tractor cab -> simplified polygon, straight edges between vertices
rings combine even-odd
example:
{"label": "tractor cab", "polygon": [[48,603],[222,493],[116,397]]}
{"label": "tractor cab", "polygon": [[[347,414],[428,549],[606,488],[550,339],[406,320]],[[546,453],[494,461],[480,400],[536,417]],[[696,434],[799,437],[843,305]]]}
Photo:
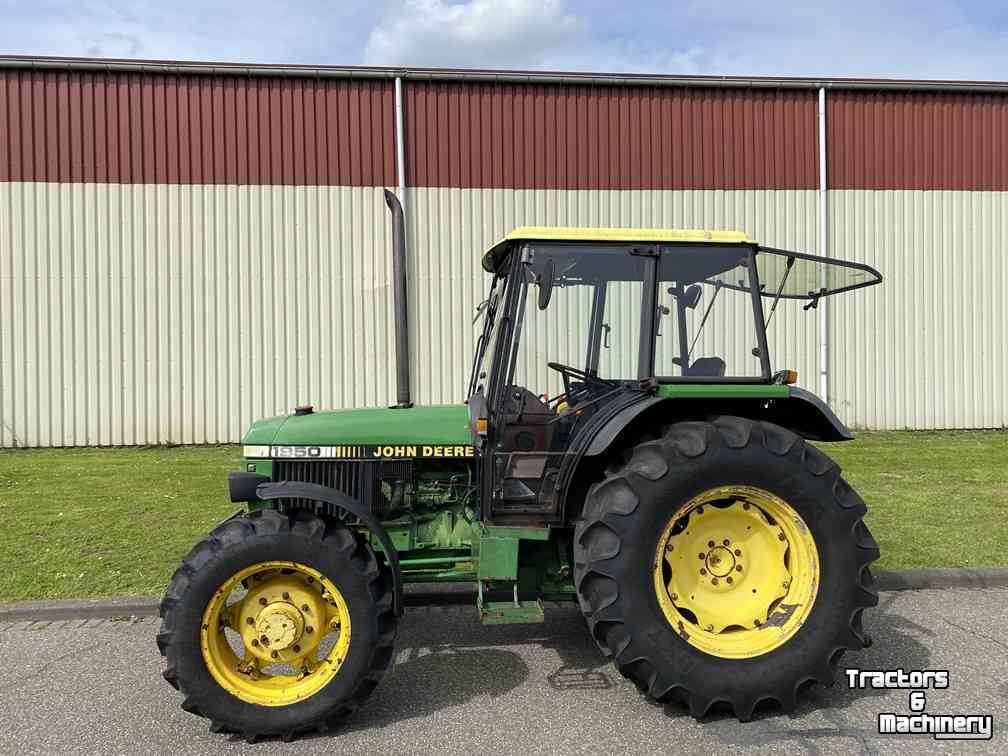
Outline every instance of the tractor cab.
{"label": "tractor cab", "polygon": [[712,396],[727,395],[740,386],[794,383],[793,371],[774,372],[767,340],[767,325],[782,298],[807,300],[806,308],[815,307],[823,296],[876,283],[879,275],[867,266],[762,247],[739,232],[547,228],[521,227],[484,254],[483,267],[495,275],[477,320],[479,333],[468,395],[476,447],[483,450],[484,515],[501,524],[545,524],[565,521],[561,496],[573,467],[607,421],[623,410],[686,384],[702,384]]}

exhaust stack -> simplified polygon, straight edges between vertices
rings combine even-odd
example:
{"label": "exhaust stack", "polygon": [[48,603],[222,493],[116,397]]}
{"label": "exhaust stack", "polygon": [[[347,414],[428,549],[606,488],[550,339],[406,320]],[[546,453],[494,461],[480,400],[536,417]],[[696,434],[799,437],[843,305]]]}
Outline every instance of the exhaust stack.
{"label": "exhaust stack", "polygon": [[412,406],[410,394],[408,338],[406,260],[404,215],[402,205],[394,193],[387,189],[384,191],[386,203],[392,214],[393,277],[397,387],[397,403],[392,408],[408,408]]}

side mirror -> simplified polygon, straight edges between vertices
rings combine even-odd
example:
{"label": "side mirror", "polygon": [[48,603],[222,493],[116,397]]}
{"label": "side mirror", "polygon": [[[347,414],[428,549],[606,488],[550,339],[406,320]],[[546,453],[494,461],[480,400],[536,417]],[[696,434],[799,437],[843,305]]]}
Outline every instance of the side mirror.
{"label": "side mirror", "polygon": [[555,273],[555,264],[553,260],[549,260],[545,266],[542,274],[540,275],[538,283],[539,287],[538,298],[538,309],[542,311],[546,309],[550,301],[554,283]]}
{"label": "side mirror", "polygon": [[702,289],[699,285],[695,284],[687,287],[684,292],[682,298],[684,307],[688,309],[695,309],[700,301],[702,294]]}

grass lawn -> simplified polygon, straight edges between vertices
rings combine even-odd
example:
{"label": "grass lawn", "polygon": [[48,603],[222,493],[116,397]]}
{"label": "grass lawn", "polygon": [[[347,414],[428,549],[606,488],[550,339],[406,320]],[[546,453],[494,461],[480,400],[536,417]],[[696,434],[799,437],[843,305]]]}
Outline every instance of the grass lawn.
{"label": "grass lawn", "polygon": [[[6,525],[0,533],[0,601],[128,594],[159,594],[182,556],[199,537],[237,508],[226,499],[226,473],[237,468],[240,454],[236,446],[123,449],[0,450],[0,510]],[[1004,502],[1008,500],[1008,432],[887,432],[862,434],[852,443],[823,445],[845,470],[846,477],[869,504],[868,524],[883,549],[878,569],[955,566],[973,567],[1008,564],[1008,525]]]}

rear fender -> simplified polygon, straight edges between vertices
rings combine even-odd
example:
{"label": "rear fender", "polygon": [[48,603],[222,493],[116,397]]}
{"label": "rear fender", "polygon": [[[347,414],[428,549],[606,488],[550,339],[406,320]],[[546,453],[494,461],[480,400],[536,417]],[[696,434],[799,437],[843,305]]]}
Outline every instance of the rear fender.
{"label": "rear fender", "polygon": [[606,452],[626,429],[642,420],[651,425],[661,425],[687,419],[698,419],[715,415],[730,415],[774,423],[790,430],[808,440],[830,442],[852,440],[853,436],[847,427],[819,397],[803,389],[791,387],[788,396],[780,398],[680,398],[653,397],[623,409],[601,427],[584,452],[584,457],[597,456]]}
{"label": "rear fender", "polygon": [[575,468],[563,492],[564,510],[570,516],[579,510],[581,502],[572,499],[580,499],[591,482],[599,478],[599,457],[628,447],[643,433],[654,433],[667,424],[685,420],[702,419],[715,415],[730,415],[768,422],[784,427],[809,440],[831,442],[851,440],[853,436],[847,427],[819,397],[803,389],[790,386],[788,396],[773,398],[663,397],[653,396],[625,407],[599,427],[574,464]]}

